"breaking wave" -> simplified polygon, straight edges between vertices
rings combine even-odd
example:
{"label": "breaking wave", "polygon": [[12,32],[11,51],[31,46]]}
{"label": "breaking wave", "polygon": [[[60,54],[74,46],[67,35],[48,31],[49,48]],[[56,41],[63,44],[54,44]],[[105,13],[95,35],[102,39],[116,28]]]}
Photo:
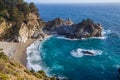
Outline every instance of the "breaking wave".
{"label": "breaking wave", "polygon": [[90,50],[82,49],[78,48],[77,50],[72,50],[71,53],[72,56],[77,57],[90,56],[94,56],[103,54],[102,53],[102,51],[100,50]]}
{"label": "breaking wave", "polygon": [[[86,38],[82,38],[82,40],[89,39],[99,39],[103,40],[107,38],[108,34],[111,34],[111,30],[103,30],[102,35],[102,37],[96,37]],[[71,41],[76,40],[80,40],[75,38],[73,39],[67,38],[64,36],[56,36],[56,38],[60,39],[71,40]]]}
{"label": "breaking wave", "polygon": [[31,70],[37,71],[42,70],[42,66],[40,65],[42,65],[42,61],[41,54],[39,50],[42,46],[43,43],[45,43],[43,42],[47,40],[52,36],[48,37],[43,40],[37,40],[32,43],[29,47],[28,46],[26,50],[27,56],[27,68]]}
{"label": "breaking wave", "polygon": [[42,61],[39,50],[38,51],[39,44],[40,46],[40,41],[38,40],[36,41],[29,46],[26,51],[27,55],[27,68],[31,70],[34,69],[32,70],[38,71],[42,69],[42,67],[40,65],[41,61]]}

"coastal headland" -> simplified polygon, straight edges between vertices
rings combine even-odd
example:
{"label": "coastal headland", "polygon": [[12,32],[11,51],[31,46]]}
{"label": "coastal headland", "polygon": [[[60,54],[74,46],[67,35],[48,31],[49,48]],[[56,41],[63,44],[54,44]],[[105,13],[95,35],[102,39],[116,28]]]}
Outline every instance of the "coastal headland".
{"label": "coastal headland", "polygon": [[70,18],[66,20],[60,19],[62,18],[57,18],[51,21],[45,22],[47,21],[42,20],[39,15],[38,10],[34,4],[35,3],[27,3],[22,0],[14,2],[10,1],[9,2],[7,1],[2,0],[0,3],[0,41],[0,49],[3,49],[3,52],[10,58],[8,59],[12,59],[17,62],[25,66],[26,68],[27,60],[27,56],[26,51],[27,47],[31,45],[34,41],[39,40],[44,40],[46,37],[51,36],[57,35],[64,36],[67,38],[74,39],[78,39],[94,37],[101,37],[102,35],[102,29],[103,31],[101,24],[97,23],[90,19],[86,19],[81,22],[80,22],[77,24],[74,23]]}

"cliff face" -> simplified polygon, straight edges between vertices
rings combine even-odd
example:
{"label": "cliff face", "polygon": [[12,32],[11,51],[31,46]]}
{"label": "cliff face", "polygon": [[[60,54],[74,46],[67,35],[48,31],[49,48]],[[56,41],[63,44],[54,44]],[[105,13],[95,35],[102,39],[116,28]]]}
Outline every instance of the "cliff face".
{"label": "cliff face", "polygon": [[[8,31],[12,26],[13,25],[7,22],[8,21],[3,20],[0,24],[0,39],[1,41],[5,39],[6,37],[10,35],[9,31]],[[5,40],[8,41],[8,39]],[[7,34],[7,35],[6,36],[6,34]]]}
{"label": "cliff face", "polygon": [[5,21],[3,21],[0,25],[0,35],[3,33],[7,25]]}
{"label": "cliff face", "polygon": [[75,24],[70,20],[72,19],[64,20],[60,18],[57,18],[53,20],[48,22],[44,22],[44,21],[40,19],[38,11],[34,3],[27,3],[22,0],[21,0],[14,2],[11,0],[9,0],[9,2],[5,0],[1,0],[0,5],[0,40],[3,41],[7,41],[22,42],[26,42],[27,39],[32,38],[44,38],[44,33],[51,34],[51,35],[56,34],[64,36],[70,38],[76,38],[80,39],[82,38],[97,37],[101,37],[102,29],[101,25],[95,23],[91,20],[90,19],[84,20],[81,23]]}
{"label": "cliff face", "polygon": [[43,37],[44,34],[43,34],[42,30],[41,30],[44,25],[44,23],[39,17],[38,10],[34,4],[35,3],[28,3],[23,1],[25,0],[13,0],[15,1],[11,0],[7,1],[8,0],[1,0],[0,3],[0,40],[2,41],[6,41],[10,42],[8,41],[21,42],[25,42],[27,39],[32,38],[38,38]]}
{"label": "cliff face", "polygon": [[[29,39],[29,38],[37,38],[39,36],[39,38],[42,38],[43,36],[41,36],[41,35],[45,35],[43,34],[42,29],[43,26],[44,26],[44,22],[39,20],[39,17],[36,16],[35,14],[29,13],[29,15],[28,16],[27,19],[28,19],[28,22],[27,23],[22,23],[21,27],[20,27],[20,30],[19,30],[19,36],[18,36],[18,40],[19,42],[26,42],[27,39]],[[39,36],[40,35],[40,36]]]}
{"label": "cliff face", "polygon": [[43,37],[44,35],[42,31],[42,27],[44,26],[44,22],[41,20],[39,18],[36,14],[32,13],[29,13],[26,19],[28,20],[17,25],[11,22],[9,22],[3,21],[0,25],[0,39],[4,41],[13,41],[22,42],[26,42],[27,39],[32,38],[38,38],[39,35],[39,38]]}

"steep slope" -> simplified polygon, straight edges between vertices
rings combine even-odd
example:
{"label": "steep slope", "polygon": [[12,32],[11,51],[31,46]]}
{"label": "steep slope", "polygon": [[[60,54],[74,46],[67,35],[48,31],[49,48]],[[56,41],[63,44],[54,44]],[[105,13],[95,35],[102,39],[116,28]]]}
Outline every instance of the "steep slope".
{"label": "steep slope", "polygon": [[10,1],[6,0],[0,0],[0,40],[2,41],[6,41],[10,42],[8,41],[19,42],[26,42],[26,40],[30,38],[34,38],[43,37],[44,34],[43,34],[42,30],[41,30],[44,25],[44,21],[40,19],[37,8],[36,7],[34,4],[35,3],[29,3],[29,4],[25,2],[22,0],[8,0]]}
{"label": "steep slope", "polygon": [[45,73],[42,71],[36,72],[27,70],[25,67],[20,64],[16,63],[15,61],[11,60],[5,55],[4,54],[2,51],[2,49],[0,49],[0,80],[55,80],[55,78],[51,78],[47,77]]}

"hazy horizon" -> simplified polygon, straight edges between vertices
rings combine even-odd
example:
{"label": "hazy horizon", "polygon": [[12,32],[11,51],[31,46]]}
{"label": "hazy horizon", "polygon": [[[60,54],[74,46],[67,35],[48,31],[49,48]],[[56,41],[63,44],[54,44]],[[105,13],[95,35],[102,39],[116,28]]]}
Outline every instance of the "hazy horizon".
{"label": "hazy horizon", "polygon": [[46,0],[42,1],[42,0],[41,1],[37,0],[24,0],[27,2],[42,3],[43,4],[55,4],[53,3],[57,4],[55,3],[60,4],[73,4],[86,3],[120,3],[120,0],[98,0],[100,1],[92,0],[83,0],[85,1],[77,0],[59,0],[61,1],[55,0]]}

